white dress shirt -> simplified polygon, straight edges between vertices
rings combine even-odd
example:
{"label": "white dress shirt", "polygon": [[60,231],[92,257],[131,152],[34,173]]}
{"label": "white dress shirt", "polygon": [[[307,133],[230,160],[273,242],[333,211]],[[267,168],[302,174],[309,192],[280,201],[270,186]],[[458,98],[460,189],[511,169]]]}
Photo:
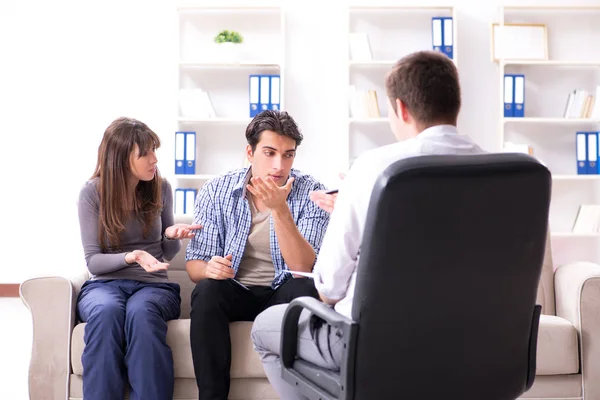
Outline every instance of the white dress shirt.
{"label": "white dress shirt", "polygon": [[338,195],[314,270],[321,278],[314,281],[318,291],[329,299],[339,300],[334,307],[336,311],[351,319],[351,315],[356,276],[356,271],[371,192],[378,177],[389,165],[401,159],[422,155],[451,154],[473,154],[484,153],[468,136],[458,135],[456,127],[451,125],[440,125],[426,129],[413,138],[371,150],[357,158],[340,186]]}

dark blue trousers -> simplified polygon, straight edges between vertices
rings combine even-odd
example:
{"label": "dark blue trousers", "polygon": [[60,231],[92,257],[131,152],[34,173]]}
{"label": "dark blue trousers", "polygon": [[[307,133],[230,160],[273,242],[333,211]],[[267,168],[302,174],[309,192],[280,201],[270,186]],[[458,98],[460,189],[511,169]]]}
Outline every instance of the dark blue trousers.
{"label": "dark blue trousers", "polygon": [[123,400],[125,385],[129,381],[130,400],[164,400],[173,398],[174,377],[172,353],[166,342],[167,320],[179,318],[181,301],[179,285],[174,283],[146,283],[130,280],[100,280],[85,282],[79,295],[77,309],[79,319],[86,323],[84,334],[85,347],[82,355],[83,373],[83,393],[85,400]]}

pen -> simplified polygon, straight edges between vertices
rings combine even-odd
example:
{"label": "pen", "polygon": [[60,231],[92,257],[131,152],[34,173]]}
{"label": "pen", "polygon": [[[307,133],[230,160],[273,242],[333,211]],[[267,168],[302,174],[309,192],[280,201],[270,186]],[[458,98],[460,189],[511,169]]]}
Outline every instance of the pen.
{"label": "pen", "polygon": [[249,291],[250,289],[246,286],[237,280],[233,278],[230,278],[232,281],[244,289]]}
{"label": "pen", "polygon": [[326,191],[325,194],[333,194],[338,193],[338,189],[331,189],[333,190]]}

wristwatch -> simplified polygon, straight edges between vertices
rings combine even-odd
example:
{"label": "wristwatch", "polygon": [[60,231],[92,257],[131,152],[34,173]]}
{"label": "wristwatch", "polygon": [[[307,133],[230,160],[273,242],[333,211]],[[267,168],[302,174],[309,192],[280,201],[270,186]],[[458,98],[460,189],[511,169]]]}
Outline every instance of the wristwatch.
{"label": "wristwatch", "polygon": [[174,239],[167,237],[166,233],[163,233],[163,239],[166,240],[172,241],[173,240],[177,240],[175,239]]}

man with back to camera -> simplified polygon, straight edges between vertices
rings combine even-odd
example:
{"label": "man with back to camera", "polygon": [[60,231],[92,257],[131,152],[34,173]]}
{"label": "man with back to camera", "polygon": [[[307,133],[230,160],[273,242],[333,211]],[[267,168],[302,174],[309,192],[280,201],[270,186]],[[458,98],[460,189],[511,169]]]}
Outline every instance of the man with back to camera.
{"label": "man with back to camera", "polygon": [[301,277],[295,278],[288,271],[312,271],[330,215],[309,200],[309,192],[325,188],[312,177],[292,168],[297,149],[303,138],[294,120],[286,111],[262,111],[253,119],[246,129],[247,146],[246,153],[251,166],[225,174],[205,184],[199,192],[194,211],[194,221],[202,221],[203,229],[190,241],[186,253],[186,269],[192,281],[196,283],[191,300],[192,306],[190,336],[194,369],[201,400],[227,399],[230,383],[231,348],[228,323],[236,321],[251,321],[263,310],[275,304],[288,303],[294,298],[302,296],[319,297],[313,280]]}
{"label": "man with back to camera", "polygon": [[[484,153],[482,149],[466,136],[458,135],[456,126],[461,103],[458,71],[451,59],[439,52],[421,51],[409,55],[399,60],[386,77],[385,83],[388,105],[390,126],[399,142],[369,151],[357,158],[340,186],[338,195],[331,195],[321,191],[311,192],[311,199],[324,210],[332,210],[331,218],[314,271],[320,277],[314,281],[321,300],[334,308],[339,313],[351,319],[352,306],[359,255],[371,192],[378,177],[390,164],[402,159],[421,155],[452,154],[463,155]],[[256,351],[260,354],[268,379],[281,398],[286,400],[307,399],[281,378],[280,348],[282,319],[287,306],[283,304],[269,308],[257,316],[253,325],[252,337]],[[328,325],[304,309],[299,321],[297,357],[329,369],[339,372],[342,353],[342,331]]]}

